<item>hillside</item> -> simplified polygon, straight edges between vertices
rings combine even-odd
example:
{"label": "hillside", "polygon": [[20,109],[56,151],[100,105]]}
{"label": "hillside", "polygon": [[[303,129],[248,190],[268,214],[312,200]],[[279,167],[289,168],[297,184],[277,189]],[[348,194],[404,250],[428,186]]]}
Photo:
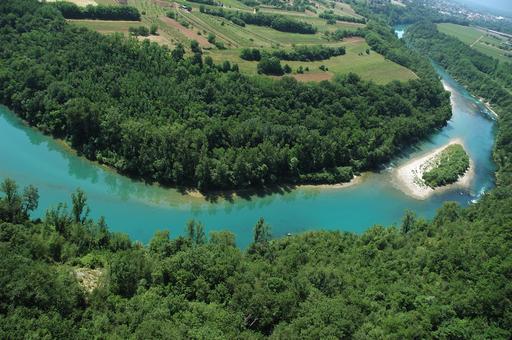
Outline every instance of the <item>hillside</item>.
{"label": "hillside", "polygon": [[428,134],[434,129],[443,125],[450,115],[449,100],[435,77],[432,67],[408,51],[390,32],[375,25],[369,37],[370,44],[415,69],[422,78],[405,83],[395,82],[381,86],[361,80],[357,75],[350,73],[329,83],[302,84],[289,77],[278,80],[243,75],[236,66],[229,63],[215,65],[198,44],[190,44],[192,54],[187,54],[181,45],[172,50],[145,41],[140,42],[117,35],[106,36],[67,24],[54,6],[25,1],[14,5],[5,1],[2,8],[7,14],[16,9],[20,14],[12,20],[3,22],[2,48],[3,72],[0,81],[3,91],[1,101],[30,124],[49,134],[65,140],[82,155],[112,167],[122,173],[151,182],[206,190],[272,186],[278,184],[347,182],[360,171],[374,168],[388,160],[402,147]]}
{"label": "hillside", "polygon": [[[406,81],[417,77],[407,68],[385,59],[378,53],[366,53],[368,47],[363,38],[351,39],[333,38],[334,32],[360,36],[360,30],[365,28],[364,18],[355,13],[348,4],[325,5],[316,1],[309,1],[300,6],[291,8],[284,2],[275,1],[271,4],[262,3],[255,1],[243,3],[235,0],[205,1],[185,1],[181,2],[144,0],[135,0],[127,2],[143,13],[141,22],[115,22],[99,20],[69,20],[73,24],[89,28],[104,34],[121,33],[128,35],[129,27],[157,25],[158,35],[137,37],[142,40],[147,39],[172,48],[180,43],[187,47],[191,40],[197,40],[205,50],[205,55],[211,56],[216,63],[227,61],[238,64],[241,71],[248,74],[256,74],[256,62],[249,62],[239,58],[240,50],[247,47],[260,49],[268,52],[281,48],[290,48],[297,45],[313,45],[346,46],[348,50],[346,57],[332,58],[322,63],[303,62],[297,63],[287,63],[291,68],[290,75],[301,81],[317,81],[331,79],[336,75],[346,74],[351,71],[357,74],[363,79],[385,84],[393,80]],[[255,11],[262,15],[276,15],[284,19],[309,24],[318,31],[314,34],[303,34],[291,32],[282,32],[273,28],[250,24],[243,26],[238,25],[226,18],[209,14],[209,11],[214,13],[220,11],[227,14],[243,13],[251,16]],[[321,65],[327,66],[328,71],[320,70]],[[99,2],[116,6],[116,2]],[[343,67],[335,67],[335,65],[346,65]],[[348,65],[354,66],[349,71]]]}

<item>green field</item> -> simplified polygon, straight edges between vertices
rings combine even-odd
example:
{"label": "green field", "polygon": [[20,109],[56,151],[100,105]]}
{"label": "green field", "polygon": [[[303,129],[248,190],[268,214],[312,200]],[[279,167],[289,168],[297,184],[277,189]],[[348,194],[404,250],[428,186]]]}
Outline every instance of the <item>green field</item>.
{"label": "green field", "polygon": [[[150,40],[173,47],[178,41],[188,46],[189,39],[199,39],[211,33],[215,35],[217,41],[222,42],[227,49],[221,50],[214,48],[204,51],[205,55],[210,55],[217,64],[226,60],[239,65],[241,71],[248,74],[256,74],[257,63],[239,59],[240,49],[248,47],[270,50],[274,48],[289,48],[293,45],[315,45],[346,46],[348,54],[322,61],[308,62],[290,61],[281,63],[290,65],[294,71],[293,76],[302,81],[317,81],[329,79],[338,74],[357,73],[361,78],[382,84],[394,80],[405,81],[417,77],[413,72],[386,59],[376,52],[366,53],[368,46],[363,39],[349,39],[345,42],[334,42],[326,40],[324,32],[339,29],[355,30],[365,25],[345,22],[328,25],[325,20],[318,17],[318,13],[331,9],[337,14],[358,17],[349,5],[338,3],[332,8],[328,8],[318,2],[317,14],[310,12],[292,12],[266,6],[259,11],[283,15],[307,22],[318,28],[318,34],[303,34],[283,32],[267,27],[248,25],[242,27],[234,24],[227,19],[200,13],[198,3],[178,1],[192,6],[192,12],[174,9],[182,19],[189,23],[188,32],[182,27],[176,27],[176,23],[165,19],[165,15],[172,3],[164,0],[129,0],[128,4],[137,8],[143,13],[142,22],[127,22],[80,20],[71,20],[74,24],[96,30],[101,33],[119,32],[127,34],[130,26],[144,25],[148,27],[155,22],[159,27],[159,36],[151,36]],[[226,10],[233,9],[251,11],[251,8],[235,0],[220,0],[225,4]],[[310,69],[303,74],[294,73],[300,66]],[[114,0],[100,0],[101,3],[115,3]],[[328,71],[318,70],[321,65],[327,67]]]}
{"label": "green field", "polygon": [[[302,80],[307,81],[323,80],[328,79],[337,74],[345,74],[351,72],[358,74],[362,79],[371,80],[377,83],[382,84],[387,83],[393,80],[405,81],[416,78],[416,75],[410,70],[386,59],[381,55],[375,52],[371,51],[369,55],[365,53],[369,46],[364,41],[346,42],[338,45],[346,46],[346,55],[334,57],[327,60],[310,62],[294,61],[282,61],[282,65],[287,64],[291,67],[293,71],[292,75]],[[240,49],[231,49],[222,51],[214,50],[206,52],[216,63],[220,63],[226,60],[239,65],[241,71],[250,74],[257,74],[257,62],[251,62],[243,60],[239,57]],[[299,75],[295,72],[300,65],[304,68],[309,68],[309,72]],[[325,72],[318,68],[322,65],[326,66],[329,70]]]}
{"label": "green field", "polygon": [[129,27],[143,26],[144,24],[140,22],[136,21],[114,21],[92,20],[69,20],[67,21],[75,25],[88,28],[105,34],[117,32],[128,34]]}
{"label": "green field", "polygon": [[473,48],[487,55],[495,58],[501,61],[512,62],[512,52],[504,50],[498,47],[502,43],[506,41],[506,39],[498,35],[490,34],[483,30],[473,27],[459,25],[448,23],[437,24],[439,31],[446,34],[457,38],[463,42],[469,45]]}

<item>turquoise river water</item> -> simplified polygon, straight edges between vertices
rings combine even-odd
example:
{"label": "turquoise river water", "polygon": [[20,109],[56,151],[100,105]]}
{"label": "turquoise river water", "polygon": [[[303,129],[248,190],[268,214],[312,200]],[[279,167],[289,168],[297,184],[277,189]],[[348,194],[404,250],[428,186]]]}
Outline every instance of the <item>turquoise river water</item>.
{"label": "turquoise river water", "polygon": [[[199,198],[182,195],[175,190],[148,185],[129,179],[99,165],[77,156],[62,144],[27,126],[5,107],[0,107],[0,178],[12,177],[22,186],[32,184],[38,187],[41,195],[40,206],[35,215],[41,216],[46,209],[61,202],[70,203],[70,195],[78,186],[87,192],[92,217],[105,216],[111,230],[124,232],[134,239],[147,242],[156,230],[167,229],[175,236],[183,233],[186,221],[193,218],[202,222],[208,230],[229,230],[236,234],[238,246],[244,247],[251,241],[252,228],[259,217],[264,217],[271,226],[275,237],[316,229],[337,230],[361,232],[375,224],[388,225],[398,224],[405,210],[409,209],[426,218],[432,217],[443,202],[451,200],[467,206],[484,192],[493,187],[494,167],[491,156],[494,139],[494,121],[490,112],[443,71],[438,70],[446,87],[452,91],[453,116],[446,127],[432,134],[430,138],[406,151],[378,173],[364,174],[362,183],[342,189],[306,188],[247,199],[237,198],[230,202],[222,200],[212,204]],[[418,200],[405,195],[394,182],[392,174],[395,167],[408,160],[445,144],[453,138],[461,138],[475,165],[476,176],[469,190],[454,189],[437,194],[425,200]]]}

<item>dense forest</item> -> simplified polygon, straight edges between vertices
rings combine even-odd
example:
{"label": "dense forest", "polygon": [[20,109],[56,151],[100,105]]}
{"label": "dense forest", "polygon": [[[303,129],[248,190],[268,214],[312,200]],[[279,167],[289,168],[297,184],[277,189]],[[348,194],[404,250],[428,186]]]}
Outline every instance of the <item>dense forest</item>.
{"label": "dense forest", "polygon": [[26,0],[0,2],[0,89],[0,100],[30,124],[54,136],[68,140],[73,147],[86,157],[111,166],[123,173],[150,181],[204,188],[237,188],[287,182],[292,183],[309,181],[318,182],[314,174],[328,182],[334,182],[350,167],[354,173],[375,167],[390,159],[401,148],[432,132],[434,128],[442,126],[450,115],[449,99],[428,62],[413,64],[411,54],[403,44],[394,45],[392,33],[383,36],[378,30],[371,34],[379,39],[374,44],[392,59],[403,59],[402,64],[411,67],[421,78],[404,83],[394,82],[384,86],[363,81],[353,74],[336,78],[333,82],[302,84],[288,77],[278,81],[261,77],[249,77],[229,69],[221,70],[210,62],[204,62],[197,41],[187,53],[181,45],[172,51],[147,41],[140,42],[117,35],[106,36],[67,24],[55,7]]}
{"label": "dense forest", "polygon": [[[271,228],[263,220],[255,221],[253,242],[246,250],[237,249],[234,235],[225,231],[206,235],[201,224],[192,220],[185,227],[185,236],[170,238],[168,231],[157,232],[147,246],[129,240],[125,235],[109,232],[105,219],[91,220],[85,193],[79,190],[72,194],[70,207],[63,204],[48,210],[43,217],[35,219],[30,215],[38,207],[38,191],[35,187],[19,188],[9,179],[0,184],[0,339],[28,338],[243,339],[309,339],[414,339],[429,338],[452,339],[508,339],[512,337],[512,114],[511,100],[496,97],[493,104],[500,117],[495,159],[498,166],[497,187],[465,210],[454,203],[446,203],[431,221],[424,221],[408,211],[398,227],[375,226],[361,235],[339,232],[311,232],[272,241]],[[377,26],[373,46],[413,67],[423,80],[378,87],[351,76],[321,87],[300,85],[288,80],[277,82],[245,78],[236,73],[220,73],[183,57],[183,49],[174,50],[169,61],[165,49],[116,37],[107,39],[83,30],[66,26],[55,10],[32,1],[1,1],[0,6],[0,87],[3,102],[15,105],[15,110],[34,125],[55,134],[59,123],[67,128],[59,134],[68,137],[81,152],[104,153],[97,129],[110,138],[107,142],[125,144],[125,149],[148,158],[138,164],[153,163],[152,153],[139,153],[134,138],[147,149],[150,142],[166,150],[157,140],[178,125],[186,127],[170,137],[186,137],[216,115],[200,115],[204,98],[191,86],[221,86],[227,101],[234,101],[239,111],[244,108],[232,93],[237,93],[254,109],[253,100],[268,109],[270,98],[294,114],[302,113],[305,128],[313,129],[309,117],[318,118],[319,96],[331,96],[336,88],[339,100],[327,99],[346,117],[349,111],[352,122],[395,125],[394,116],[366,110],[344,107],[360,100],[366,106],[364,93],[377,100],[392,90],[422,108],[435,97],[444,108],[445,96],[432,97],[438,87],[429,87],[434,77],[427,62],[388,36],[389,27]],[[441,48],[454,47],[442,55],[454,62],[478,63],[471,51],[453,42],[445,46],[445,38],[425,23],[408,32],[408,41],[428,55],[437,56]],[[480,78],[465,78],[466,72],[455,75],[477,94]],[[164,129],[159,136],[142,121],[143,117]],[[181,97],[191,92],[185,99],[167,94],[164,84],[177,88]],[[232,108],[223,112],[228,122],[240,123]],[[160,83],[150,69],[154,68],[173,83]],[[365,129],[360,128],[360,146],[366,145]],[[415,109],[411,114],[421,123],[425,117]],[[433,40],[428,49],[422,41],[429,33]],[[218,111],[221,100],[215,96],[212,102]],[[345,94],[345,87],[359,95],[350,97]],[[252,127],[262,123],[247,117]],[[294,94],[294,107],[285,100]],[[496,86],[506,83],[498,76]],[[104,53],[115,61],[108,64]],[[248,97],[249,89],[258,97]],[[186,99],[197,99],[186,106]],[[280,114],[275,103],[274,116]]]}
{"label": "dense forest", "polygon": [[[167,231],[157,232],[147,246],[132,242],[122,234],[110,233],[104,220],[94,221],[88,218],[87,199],[82,191],[73,193],[71,206],[61,205],[48,211],[42,219],[29,220],[30,213],[37,205],[37,190],[29,187],[21,192],[12,181],[5,181],[0,187],[0,335],[2,339],[22,338],[66,338],[257,339],[269,336],[276,339],[336,339],[340,338],[369,339],[391,338],[400,339],[440,338],[445,339],[509,339],[512,335],[512,274],[511,237],[512,202],[510,187],[501,185],[493,192],[484,196],[479,203],[464,210],[454,203],[446,203],[432,221],[425,221],[408,212],[399,227],[376,226],[360,235],[340,232],[311,232],[271,241],[271,228],[262,219],[255,224],[253,243],[245,250],[237,249],[235,236],[228,232],[216,232],[206,236],[201,223],[190,221],[185,228],[185,235],[171,238]],[[81,283],[76,278],[88,273],[90,277]]]}

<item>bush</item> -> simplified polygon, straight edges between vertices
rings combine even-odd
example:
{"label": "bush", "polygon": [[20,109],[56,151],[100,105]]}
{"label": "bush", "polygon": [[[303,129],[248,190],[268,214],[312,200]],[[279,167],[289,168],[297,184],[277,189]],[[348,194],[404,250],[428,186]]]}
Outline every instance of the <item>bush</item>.
{"label": "bush", "polygon": [[215,34],[211,33],[209,33],[207,39],[209,43],[214,44],[215,44],[216,38]]}
{"label": "bush", "polygon": [[305,183],[315,184],[319,184],[323,183],[332,184],[348,182],[352,179],[354,175],[353,171],[351,167],[339,167],[331,169],[325,170],[321,172],[309,174],[301,174],[299,179]]}
{"label": "bush", "polygon": [[152,24],[150,27],[150,34],[153,35],[158,35],[158,25],[156,24]]}
{"label": "bush", "polygon": [[177,19],[178,23],[179,23],[186,28],[189,28],[190,25],[188,21],[185,19],[181,17],[180,17]]}
{"label": "bush", "polygon": [[257,69],[258,73],[263,74],[272,75],[276,75],[278,76],[283,75],[284,72],[279,59],[275,57],[263,57],[260,61],[257,66]]}
{"label": "bush", "polygon": [[259,50],[254,48],[253,49],[247,48],[243,48],[240,54],[240,58],[249,61],[260,61],[261,59],[261,54]]}
{"label": "bush", "polygon": [[223,42],[219,41],[217,41],[213,44],[220,50],[222,50],[226,49],[226,48]]}
{"label": "bush", "polygon": [[139,26],[137,27],[129,27],[129,33],[134,36],[148,36],[150,35],[150,31],[147,27],[143,26]]}

